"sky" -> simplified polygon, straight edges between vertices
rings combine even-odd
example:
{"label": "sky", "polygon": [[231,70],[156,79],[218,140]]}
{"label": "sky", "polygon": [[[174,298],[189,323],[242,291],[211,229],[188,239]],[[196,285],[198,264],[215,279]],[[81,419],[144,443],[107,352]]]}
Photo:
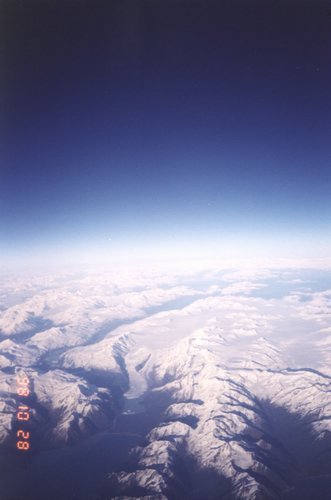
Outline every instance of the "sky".
{"label": "sky", "polygon": [[331,70],[331,3],[322,0],[108,0],[0,0],[1,63],[0,154],[0,255],[2,264],[65,260],[182,256],[244,256],[261,254],[285,257],[328,257],[331,251],[330,94]]}

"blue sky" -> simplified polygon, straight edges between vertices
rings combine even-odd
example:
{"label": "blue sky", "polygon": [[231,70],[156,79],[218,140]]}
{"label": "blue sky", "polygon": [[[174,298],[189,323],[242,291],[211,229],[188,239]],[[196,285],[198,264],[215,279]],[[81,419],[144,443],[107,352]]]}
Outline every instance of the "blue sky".
{"label": "blue sky", "polygon": [[124,254],[169,252],[174,249],[204,255],[207,248],[228,253],[263,250],[281,256],[327,256],[331,248],[330,225],[330,69],[331,19],[326,1],[247,1],[227,2],[198,0],[115,2],[31,1],[24,4],[14,0],[3,4],[2,13],[5,20],[1,43],[4,55],[4,84],[1,89],[3,106],[1,137],[2,141],[1,194],[1,253],[3,262],[63,259],[68,255],[90,254],[94,258]]}

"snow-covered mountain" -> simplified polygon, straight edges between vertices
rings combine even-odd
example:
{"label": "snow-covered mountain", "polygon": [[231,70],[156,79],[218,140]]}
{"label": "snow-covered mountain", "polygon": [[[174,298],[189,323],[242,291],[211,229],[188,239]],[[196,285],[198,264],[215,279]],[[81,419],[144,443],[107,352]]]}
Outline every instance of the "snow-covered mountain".
{"label": "snow-covered mountain", "polygon": [[331,271],[326,265],[317,269],[273,266],[264,268],[233,270],[214,265],[196,271],[185,269],[137,271],[133,272],[84,273],[34,278],[29,286],[23,281],[13,280],[13,289],[7,280],[1,297],[0,338],[1,443],[7,450],[12,440],[17,402],[14,379],[17,368],[24,368],[32,380],[31,422],[41,450],[72,445],[100,431],[116,435],[140,435],[140,445],[133,448],[126,461],[110,466],[101,498],[236,498],[241,499],[298,498],[313,488],[317,499],[331,478]]}
{"label": "snow-covered mountain", "polygon": [[[263,338],[257,340],[255,348],[250,350],[246,367],[225,368],[218,363],[214,337],[209,345],[205,335],[194,335],[158,358],[156,367],[152,362],[144,374],[158,386],[153,392],[156,399],[160,392],[168,395],[170,402],[163,415],[163,421],[148,434],[146,446],[137,451],[138,456],[135,475],[131,472],[118,475],[121,487],[131,485],[134,477],[135,486],[149,494],[164,493],[174,495],[173,485],[179,463],[194,460],[200,474],[204,471],[213,471],[222,477],[230,479],[232,484],[232,493],[237,498],[277,498],[295,486],[297,480],[330,473],[331,415],[331,377],[306,369],[280,368],[280,352]],[[186,490],[187,497],[204,498],[203,487],[200,493],[193,490]],[[158,481],[154,475],[151,483],[151,469],[158,473]],[[222,349],[226,349],[226,344],[221,342]],[[219,498],[216,491],[213,498]],[[257,358],[260,349],[262,356]]]}

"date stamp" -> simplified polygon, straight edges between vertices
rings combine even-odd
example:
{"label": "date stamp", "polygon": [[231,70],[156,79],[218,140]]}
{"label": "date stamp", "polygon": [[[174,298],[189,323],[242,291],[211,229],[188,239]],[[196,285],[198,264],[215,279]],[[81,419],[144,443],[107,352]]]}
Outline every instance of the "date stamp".
{"label": "date stamp", "polygon": [[16,373],[16,393],[18,397],[18,404],[16,414],[16,418],[18,422],[18,428],[16,432],[16,448],[22,452],[30,450],[30,432],[27,428],[28,423],[30,419],[30,408],[27,403],[27,399],[30,395],[31,389],[30,391],[31,384],[29,376],[23,371],[21,370]]}

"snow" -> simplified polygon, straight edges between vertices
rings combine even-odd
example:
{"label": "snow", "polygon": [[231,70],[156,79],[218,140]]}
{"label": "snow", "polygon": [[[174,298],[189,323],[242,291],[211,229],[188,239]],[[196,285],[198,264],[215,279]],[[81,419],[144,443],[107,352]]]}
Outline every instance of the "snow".
{"label": "snow", "polygon": [[[102,429],[111,428],[119,410],[114,398],[115,385],[127,399],[142,397],[146,392],[152,397],[162,394],[170,401],[159,422],[145,437],[145,445],[137,451],[136,471],[112,473],[110,480],[123,495],[133,487],[143,488],[145,498],[163,498],[176,476],[176,462],[184,450],[202,469],[210,469],[231,479],[237,498],[252,498],[265,490],[258,477],[270,478],[282,490],[284,481],[274,464],[278,461],[287,463],[281,447],[291,443],[294,459],[299,461],[298,442],[321,443],[331,431],[331,289],[321,289],[311,280],[302,277],[299,266],[283,269],[278,264],[273,267],[255,267],[240,269],[218,266],[197,272],[191,268],[131,269],[38,276],[30,280],[15,278],[5,280],[1,288],[0,341],[1,390],[0,405],[0,441],[8,442],[13,423],[16,402],[12,391],[15,369],[20,366],[29,370],[39,407],[32,408],[32,415],[45,429],[49,445],[71,443]],[[271,283],[287,283],[290,291],[273,295],[264,293]],[[105,374],[105,387],[98,387],[92,382],[94,374]],[[331,278],[330,269],[325,265],[325,274]],[[291,429],[291,437],[286,436],[286,425]],[[204,286],[199,287],[198,280],[204,280]],[[302,427],[310,431],[303,434]]]}
{"label": "snow", "polygon": [[57,370],[53,370],[44,374],[30,373],[30,377],[33,381],[34,391],[40,404],[50,413],[54,422],[51,434],[51,438],[54,443],[76,440],[87,432],[86,425],[87,421],[93,423],[97,428],[102,429],[107,428],[111,422],[111,412],[104,413],[104,400],[107,399],[109,406],[109,410],[111,410],[111,396],[108,390],[102,389],[98,389],[85,381],[83,378]]}

